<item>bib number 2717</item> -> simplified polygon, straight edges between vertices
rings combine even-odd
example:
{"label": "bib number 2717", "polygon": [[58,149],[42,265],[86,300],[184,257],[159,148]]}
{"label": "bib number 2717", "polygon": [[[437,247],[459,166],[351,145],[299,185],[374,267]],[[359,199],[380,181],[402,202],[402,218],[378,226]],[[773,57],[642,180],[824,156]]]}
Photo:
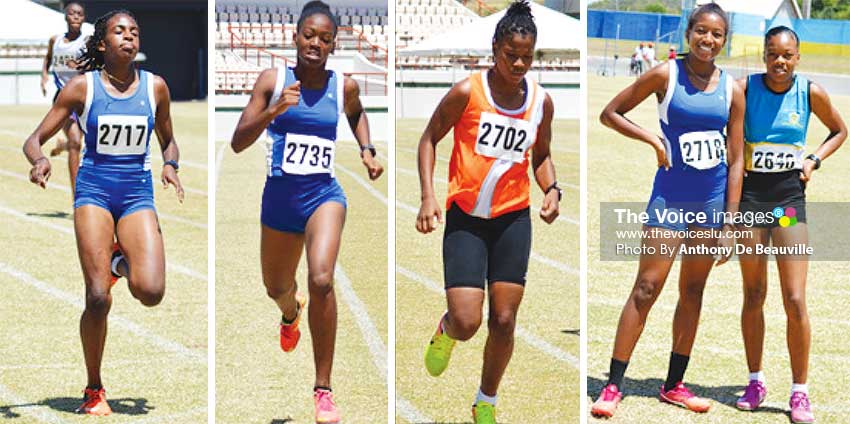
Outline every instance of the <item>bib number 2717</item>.
{"label": "bib number 2717", "polygon": [[718,131],[706,131],[704,132],[691,132],[683,134],[679,137],[680,148],[682,159],[685,164],[701,170],[705,170],[713,168],[718,165],[726,162],[726,148],[725,137]]}
{"label": "bib number 2717", "polygon": [[147,145],[148,117],[139,115],[100,115],[97,121],[97,140],[96,149],[99,154],[116,156],[121,155],[138,155],[146,153]]}
{"label": "bib number 2717", "polygon": [[475,148],[476,154],[519,163],[523,161],[527,150],[536,136],[533,126],[528,121],[487,112],[482,112],[480,119]]}

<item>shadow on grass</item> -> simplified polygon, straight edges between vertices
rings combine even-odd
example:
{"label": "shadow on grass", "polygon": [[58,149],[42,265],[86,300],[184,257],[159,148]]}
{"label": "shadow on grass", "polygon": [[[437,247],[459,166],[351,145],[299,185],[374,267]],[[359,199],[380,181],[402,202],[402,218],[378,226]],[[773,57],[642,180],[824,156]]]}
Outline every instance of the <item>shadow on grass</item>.
{"label": "shadow on grass", "polygon": [[575,336],[579,336],[580,334],[580,330],[578,329],[564,329],[566,330],[562,330],[562,333],[569,335]]}
{"label": "shadow on grass", "polygon": [[275,419],[271,420],[269,424],[284,424],[293,423],[295,422],[294,419],[290,418],[286,418],[284,419]]}
{"label": "shadow on grass", "polygon": [[66,219],[73,219],[73,215],[63,211],[55,211],[53,212],[44,212],[40,213],[30,212],[26,213],[27,216],[47,218]]}
{"label": "shadow on grass", "polygon": [[[78,397],[58,397],[56,398],[48,398],[39,402],[31,403],[7,405],[0,405],[0,417],[9,419],[18,418],[22,415],[13,409],[22,408],[45,406],[58,411],[72,413],[80,406],[82,398]],[[125,415],[146,415],[156,407],[148,405],[148,400],[143,398],[120,398],[118,399],[108,399],[108,403],[114,414]]]}
{"label": "shadow on grass", "polygon": [[[737,410],[735,404],[739,396],[744,391],[744,386],[737,385],[723,386],[705,386],[688,382],[687,386],[695,395],[710,399],[717,403]],[[624,399],[631,396],[657,399],[664,380],[656,378],[644,379],[635,379],[625,378],[623,385],[623,393]],[[594,398],[600,393],[607,381],[589,376],[587,382],[587,394]],[[758,414],[775,414],[788,415],[787,410],[768,406],[763,406],[758,409]]]}

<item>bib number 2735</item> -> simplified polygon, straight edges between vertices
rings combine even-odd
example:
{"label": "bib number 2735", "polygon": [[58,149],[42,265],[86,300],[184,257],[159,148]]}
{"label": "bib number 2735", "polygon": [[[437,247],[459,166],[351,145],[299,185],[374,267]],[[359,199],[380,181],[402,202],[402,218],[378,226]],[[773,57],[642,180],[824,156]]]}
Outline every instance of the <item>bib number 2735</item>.
{"label": "bib number 2735", "polygon": [[99,154],[116,156],[121,155],[138,155],[146,153],[147,147],[148,116],[132,115],[100,115],[97,121],[97,139],[96,150]]}
{"label": "bib number 2735", "polygon": [[476,154],[519,163],[523,161],[527,150],[534,141],[536,134],[532,124],[528,121],[487,112],[482,112],[480,119],[475,148]]}
{"label": "bib number 2735", "polygon": [[283,155],[282,167],[284,171],[289,174],[306,175],[311,174],[332,173],[334,158],[334,141],[313,136],[290,133],[287,135]]}
{"label": "bib number 2735", "polygon": [[718,131],[706,131],[704,132],[691,132],[683,134],[679,137],[680,148],[682,159],[685,164],[701,170],[705,170],[713,168],[718,165],[726,162],[726,148],[725,137]]}

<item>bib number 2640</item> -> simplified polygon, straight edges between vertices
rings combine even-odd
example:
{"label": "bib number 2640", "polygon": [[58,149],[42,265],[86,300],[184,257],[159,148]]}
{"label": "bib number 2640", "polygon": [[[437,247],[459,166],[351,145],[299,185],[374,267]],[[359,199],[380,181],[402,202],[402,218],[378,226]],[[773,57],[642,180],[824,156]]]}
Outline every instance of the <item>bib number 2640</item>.
{"label": "bib number 2640", "polygon": [[478,154],[499,159],[512,161],[518,163],[523,161],[527,150],[534,140],[536,133],[530,122],[528,121],[487,112],[483,112],[480,119],[475,150]]}
{"label": "bib number 2640", "polygon": [[121,155],[138,155],[146,153],[147,145],[148,117],[139,115],[100,115],[97,121],[97,140],[96,149],[99,154],[116,156]]}

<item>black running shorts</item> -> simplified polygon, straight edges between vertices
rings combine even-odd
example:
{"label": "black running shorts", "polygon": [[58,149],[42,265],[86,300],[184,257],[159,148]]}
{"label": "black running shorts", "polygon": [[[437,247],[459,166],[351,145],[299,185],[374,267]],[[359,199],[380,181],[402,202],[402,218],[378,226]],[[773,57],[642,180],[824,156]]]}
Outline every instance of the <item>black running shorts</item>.
{"label": "black running shorts", "polygon": [[446,223],[443,244],[444,279],[446,289],[456,287],[472,287],[484,289],[485,282],[508,282],[524,285],[527,271],[531,246],[531,222],[528,208],[506,214],[490,219],[479,218],[466,214],[456,204],[452,204],[446,214]]}
{"label": "black running shorts", "polygon": [[[805,183],[800,180],[801,171],[797,170],[778,173],[769,173],[747,172],[743,181],[740,211],[744,213],[769,213],[778,207],[783,209],[794,208],[796,215],[796,223],[806,223]],[[777,220],[770,224],[752,224],[757,227],[773,228],[779,225]]]}

